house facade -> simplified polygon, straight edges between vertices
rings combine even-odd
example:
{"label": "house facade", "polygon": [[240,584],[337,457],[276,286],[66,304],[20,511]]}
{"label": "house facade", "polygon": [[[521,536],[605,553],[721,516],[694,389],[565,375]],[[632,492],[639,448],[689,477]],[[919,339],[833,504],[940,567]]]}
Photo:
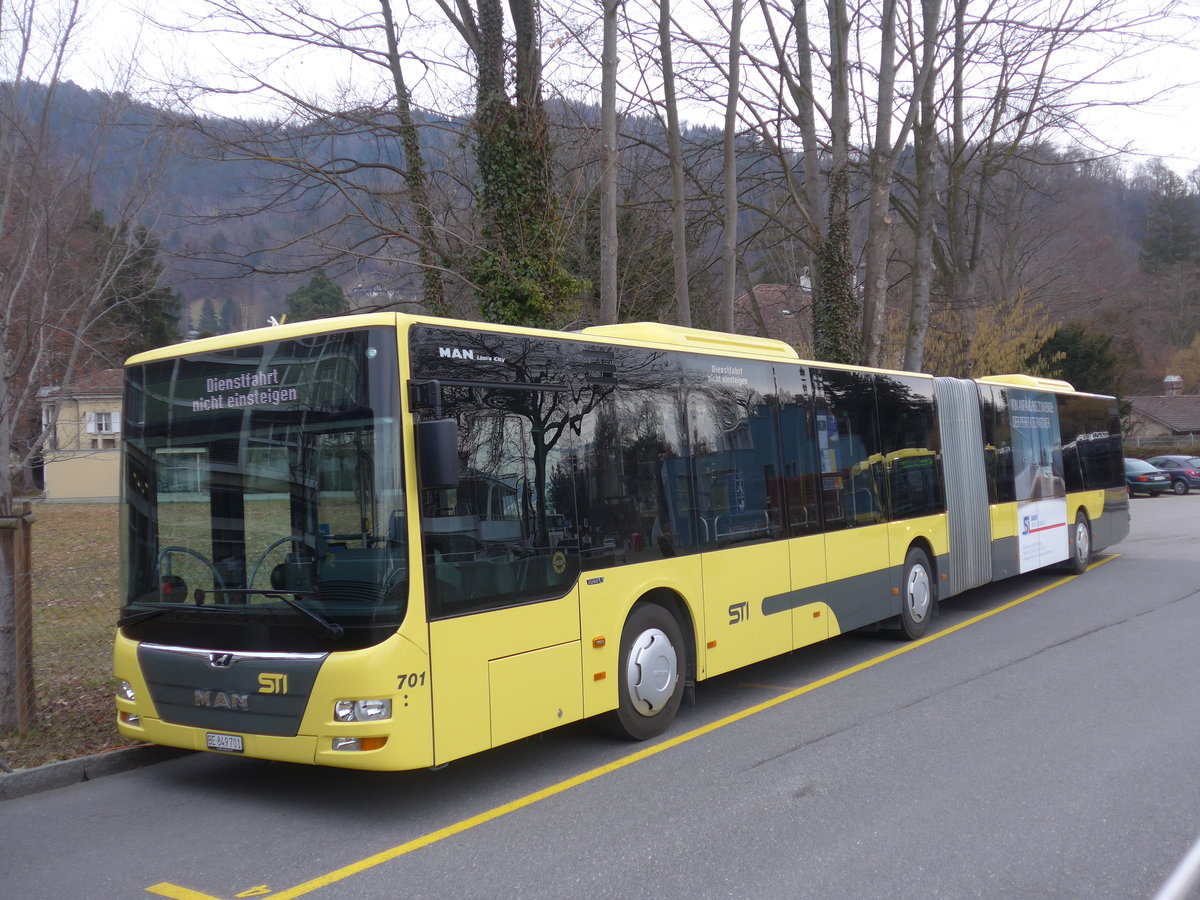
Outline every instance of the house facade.
{"label": "house facade", "polygon": [[80,378],[66,390],[47,388],[38,392],[43,427],[48,426],[57,411],[57,419],[43,452],[45,493],[46,500],[110,500],[119,496],[120,436],[123,373],[121,369],[108,369]]}

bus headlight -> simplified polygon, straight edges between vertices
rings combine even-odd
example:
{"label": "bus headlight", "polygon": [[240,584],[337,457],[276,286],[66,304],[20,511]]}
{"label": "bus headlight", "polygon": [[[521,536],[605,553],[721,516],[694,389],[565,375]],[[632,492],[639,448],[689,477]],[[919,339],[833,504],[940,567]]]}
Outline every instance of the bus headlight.
{"label": "bus headlight", "polygon": [[119,680],[117,692],[119,697],[131,702],[136,702],[136,694],[131,684],[125,680]]}
{"label": "bus headlight", "polygon": [[335,720],[341,722],[352,722],[375,721],[390,719],[392,711],[391,699],[375,699],[373,700],[343,700],[335,702],[334,716]]}

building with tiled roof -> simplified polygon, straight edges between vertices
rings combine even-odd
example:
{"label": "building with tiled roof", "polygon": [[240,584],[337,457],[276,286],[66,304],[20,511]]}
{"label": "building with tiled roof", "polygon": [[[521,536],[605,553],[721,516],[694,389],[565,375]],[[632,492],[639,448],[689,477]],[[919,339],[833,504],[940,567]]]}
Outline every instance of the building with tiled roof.
{"label": "building with tiled roof", "polygon": [[1154,438],[1177,437],[1186,442],[1194,442],[1200,435],[1200,395],[1181,393],[1180,381],[1177,377],[1169,376],[1164,381],[1165,389],[1162,395],[1129,397],[1132,406],[1130,438]]}

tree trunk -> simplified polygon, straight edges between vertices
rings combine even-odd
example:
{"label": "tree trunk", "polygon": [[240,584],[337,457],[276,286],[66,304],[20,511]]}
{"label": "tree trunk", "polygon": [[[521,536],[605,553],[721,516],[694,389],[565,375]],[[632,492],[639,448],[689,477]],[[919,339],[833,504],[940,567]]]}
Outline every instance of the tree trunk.
{"label": "tree trunk", "polygon": [[737,149],[737,105],[739,97],[740,49],[740,29],[743,9],[742,0],[733,0],[729,33],[730,37],[728,83],[724,139],[724,207],[722,251],[724,279],[719,308],[719,330],[734,332],[734,299],[736,291],[739,199],[738,194]]}
{"label": "tree trunk", "polygon": [[616,88],[616,62],[617,14],[621,0],[604,0],[603,19],[601,134],[601,159],[602,167],[600,221],[600,324],[613,324],[619,321],[619,305],[617,293],[618,243],[617,214],[617,161]]}
{"label": "tree trunk", "polygon": [[849,193],[849,147],[850,143],[848,50],[849,28],[846,9],[841,0],[830,0],[831,44],[830,74],[833,91],[830,122],[832,143],[830,174],[828,182],[828,230],[821,247],[818,276],[820,286],[814,297],[814,349],[819,359],[831,362],[856,363],[860,357],[860,335],[861,307],[856,288],[850,242]]}
{"label": "tree trunk", "polygon": [[677,324],[686,327],[691,326],[686,227],[686,200],[684,172],[671,46],[670,15],[670,0],[659,0],[659,37],[667,128],[667,136],[672,189],[671,205],[672,217],[672,247]]}
{"label": "tree trunk", "polygon": [[[19,729],[18,714],[19,655],[17,644],[16,578],[20,575],[15,570],[14,549],[10,531],[0,528],[0,731],[13,731]],[[9,460],[5,459],[0,478],[0,516],[11,516],[13,507],[12,480]],[[0,446],[6,449],[11,446],[12,435],[8,417],[0,417]],[[8,399],[6,372],[0,372],[0,405]]]}
{"label": "tree trunk", "polygon": [[[904,352],[903,369],[916,372],[923,371],[924,351],[930,320],[933,277],[935,269],[934,254],[934,237],[936,174],[934,163],[934,153],[936,145],[936,111],[934,103],[935,80],[929,76],[921,85],[918,123],[914,131],[916,208],[914,218],[914,250],[909,321]],[[922,0],[923,30],[926,41],[932,41],[937,29],[941,0]]]}
{"label": "tree trunk", "polygon": [[870,156],[867,240],[865,251],[865,275],[863,301],[863,340],[862,361],[868,365],[879,366],[886,326],[887,266],[891,248],[891,191],[893,176],[891,131],[894,112],[895,19],[896,15],[896,0],[883,0],[880,28],[880,58],[876,113],[876,134]]}
{"label": "tree trunk", "polygon": [[430,202],[419,138],[412,114],[410,95],[401,70],[397,35],[390,0],[380,0],[385,26],[388,49],[388,59],[396,95],[396,108],[405,159],[405,177],[418,230],[421,236],[418,255],[422,270],[423,302],[428,310],[437,315],[445,315],[447,311],[442,276],[442,268],[437,249],[440,245],[437,235]]}
{"label": "tree trunk", "polygon": [[[797,35],[797,75],[798,79],[797,120],[801,138],[803,162],[803,195],[806,208],[803,212],[807,221],[820,230],[824,212],[821,202],[824,183],[821,174],[821,149],[817,138],[811,37],[809,33],[806,0],[794,0],[793,15],[793,26]],[[810,245],[815,247],[819,243],[820,234],[815,234]]]}

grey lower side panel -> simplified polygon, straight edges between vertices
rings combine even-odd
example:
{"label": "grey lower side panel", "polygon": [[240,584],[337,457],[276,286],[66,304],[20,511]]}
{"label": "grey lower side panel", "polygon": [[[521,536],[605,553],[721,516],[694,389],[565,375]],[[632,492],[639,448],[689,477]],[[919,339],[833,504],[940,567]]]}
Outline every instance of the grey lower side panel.
{"label": "grey lower side panel", "polygon": [[991,544],[992,560],[992,580],[996,581],[1015,576],[1020,573],[1019,546],[1019,539],[1015,537],[995,539]]}
{"label": "grey lower side panel", "polygon": [[[903,577],[903,565],[763,598],[760,611],[765,616],[787,612],[814,603],[826,603],[833,612],[841,631],[845,632],[892,618],[900,613],[901,597],[892,590],[899,588]],[[945,571],[949,555],[941,555],[933,563],[937,572]]]}
{"label": "grey lower side panel", "polygon": [[1092,523],[1093,548],[1098,551],[1119,542],[1128,536],[1130,525],[1130,509],[1127,495],[1122,488],[1119,492],[1110,492],[1106,499],[1103,515]]}

